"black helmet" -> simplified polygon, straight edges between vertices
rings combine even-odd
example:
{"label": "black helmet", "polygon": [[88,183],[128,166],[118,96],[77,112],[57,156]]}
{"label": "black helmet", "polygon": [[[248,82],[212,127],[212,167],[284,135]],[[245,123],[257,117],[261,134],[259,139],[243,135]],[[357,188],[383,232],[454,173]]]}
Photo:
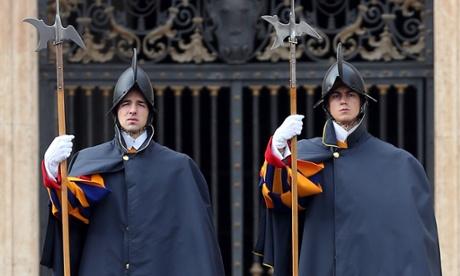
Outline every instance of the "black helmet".
{"label": "black helmet", "polygon": [[339,86],[345,85],[346,86],[359,94],[365,101],[361,104],[364,106],[368,98],[376,102],[378,101],[369,95],[365,88],[364,81],[359,71],[351,64],[343,60],[342,48],[342,44],[340,42],[337,47],[337,62],[330,66],[323,79],[322,86],[322,92],[321,99],[316,103],[314,107],[318,107],[322,103],[324,108],[324,102],[332,91]]}
{"label": "black helmet", "polygon": [[141,68],[137,64],[137,52],[135,47],[133,50],[132,65],[121,74],[118,80],[114,89],[112,106],[109,111],[116,116],[116,112],[115,108],[131,89],[135,87],[141,92],[147,101],[149,106],[150,112],[152,115],[154,104],[154,95],[152,86],[149,78],[146,72]]}

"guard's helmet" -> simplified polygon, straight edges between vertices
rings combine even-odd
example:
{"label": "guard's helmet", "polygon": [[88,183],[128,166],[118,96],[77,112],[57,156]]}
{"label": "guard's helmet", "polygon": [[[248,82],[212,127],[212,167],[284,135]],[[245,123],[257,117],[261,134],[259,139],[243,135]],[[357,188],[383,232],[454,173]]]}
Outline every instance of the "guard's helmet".
{"label": "guard's helmet", "polygon": [[150,114],[151,116],[153,112],[154,102],[154,95],[152,86],[149,78],[146,72],[141,68],[137,64],[137,52],[134,47],[131,67],[127,68],[120,76],[118,80],[114,89],[112,106],[109,111],[116,117],[116,108],[120,102],[133,88],[137,88],[142,94],[146,100],[149,106]]}
{"label": "guard's helmet", "polygon": [[361,105],[362,107],[360,113],[364,113],[367,100],[370,99],[377,102],[374,98],[370,96],[366,90],[364,81],[359,71],[351,64],[343,60],[342,48],[342,44],[340,42],[337,47],[337,60],[334,64],[330,66],[323,79],[322,86],[322,92],[321,99],[316,103],[314,107],[316,107],[322,104],[324,109],[327,111],[327,99],[332,92],[339,86],[345,86],[351,89],[356,92],[361,96],[362,101]]}

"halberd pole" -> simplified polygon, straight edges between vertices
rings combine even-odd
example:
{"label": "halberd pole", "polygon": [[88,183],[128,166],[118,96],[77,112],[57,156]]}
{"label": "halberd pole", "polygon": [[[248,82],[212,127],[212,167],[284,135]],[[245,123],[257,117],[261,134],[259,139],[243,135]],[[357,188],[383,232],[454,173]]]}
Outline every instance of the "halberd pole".
{"label": "halberd pole", "polygon": [[[58,131],[59,135],[64,135],[66,132],[65,119],[65,103],[63,71],[63,49],[62,44],[64,40],[69,40],[74,42],[82,48],[86,48],[80,36],[73,26],[63,27],[59,13],[59,0],[56,0],[56,15],[54,25],[50,26],[44,23],[44,21],[33,18],[27,18],[23,21],[29,23],[36,27],[39,35],[39,42],[36,51],[39,51],[46,48],[50,40],[55,48],[56,56],[57,90],[58,126]],[[69,240],[68,209],[67,186],[68,186],[67,171],[67,161],[65,160],[60,163],[60,172],[62,181],[61,186],[61,215],[62,223],[64,274],[66,276],[70,276],[70,263]]]}
{"label": "halberd pole", "polygon": [[[290,19],[288,24],[281,23],[276,15],[272,16],[262,16],[262,18],[272,24],[275,29],[276,35],[272,48],[272,50],[282,45],[285,38],[289,36],[290,54],[290,114],[297,114],[296,74],[296,51],[297,37],[306,34],[321,40],[321,36],[309,25],[305,22],[301,21],[296,25],[294,0],[291,0],[291,4]],[[291,139],[291,167],[292,171],[291,188],[291,207],[292,215],[291,213],[292,253],[292,276],[298,276],[298,203],[297,180],[297,138],[296,136]]]}

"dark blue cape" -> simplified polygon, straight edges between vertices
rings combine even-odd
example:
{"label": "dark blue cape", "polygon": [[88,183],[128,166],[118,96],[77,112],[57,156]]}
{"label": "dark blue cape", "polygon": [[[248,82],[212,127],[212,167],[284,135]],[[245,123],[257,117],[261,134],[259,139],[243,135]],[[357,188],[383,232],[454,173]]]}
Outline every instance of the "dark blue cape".
{"label": "dark blue cape", "polygon": [[[111,191],[108,196],[91,209],[90,222],[87,226],[72,219],[70,223],[72,275],[92,276],[119,275],[174,276],[187,275],[219,276],[224,274],[221,256],[212,222],[211,206],[207,184],[193,161],[186,155],[173,151],[150,140],[143,150],[135,154],[129,154],[129,160],[123,160],[124,148],[119,139],[115,139],[109,142],[80,151],[72,162],[69,175],[76,176],[98,174],[103,176],[106,187]],[[62,259],[60,222],[51,216],[41,263],[54,268],[56,275],[62,275]]]}
{"label": "dark blue cape", "polygon": [[[433,204],[433,190],[420,163],[410,154],[370,135],[362,124],[347,140],[348,149],[338,149],[332,122],[328,121],[325,126],[323,137],[298,141],[298,159],[325,163],[325,168],[320,173],[322,193],[310,197],[299,219],[300,233],[299,276],[441,276],[441,268],[437,232]],[[261,208],[260,233],[255,252],[263,255],[263,262],[274,267],[275,276],[285,276],[292,275],[290,254],[291,232],[290,211],[268,209],[262,204]],[[334,150],[340,154],[338,158],[333,157]]]}

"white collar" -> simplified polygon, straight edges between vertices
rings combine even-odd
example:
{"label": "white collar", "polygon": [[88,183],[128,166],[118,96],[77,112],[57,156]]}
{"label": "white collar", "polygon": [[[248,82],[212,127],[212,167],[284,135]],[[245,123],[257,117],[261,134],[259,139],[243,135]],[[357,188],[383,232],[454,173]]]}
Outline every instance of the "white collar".
{"label": "white collar", "polygon": [[336,139],[340,141],[345,142],[348,136],[355,131],[362,122],[362,120],[352,128],[349,130],[348,131],[341,126],[336,122],[333,120],[332,120],[335,131],[336,137]]}
{"label": "white collar", "polygon": [[127,132],[123,131],[121,131],[122,137],[123,137],[126,144],[127,149],[129,149],[132,147],[133,147],[137,150],[139,149],[147,138],[147,131],[144,130],[137,138],[132,138]]}

